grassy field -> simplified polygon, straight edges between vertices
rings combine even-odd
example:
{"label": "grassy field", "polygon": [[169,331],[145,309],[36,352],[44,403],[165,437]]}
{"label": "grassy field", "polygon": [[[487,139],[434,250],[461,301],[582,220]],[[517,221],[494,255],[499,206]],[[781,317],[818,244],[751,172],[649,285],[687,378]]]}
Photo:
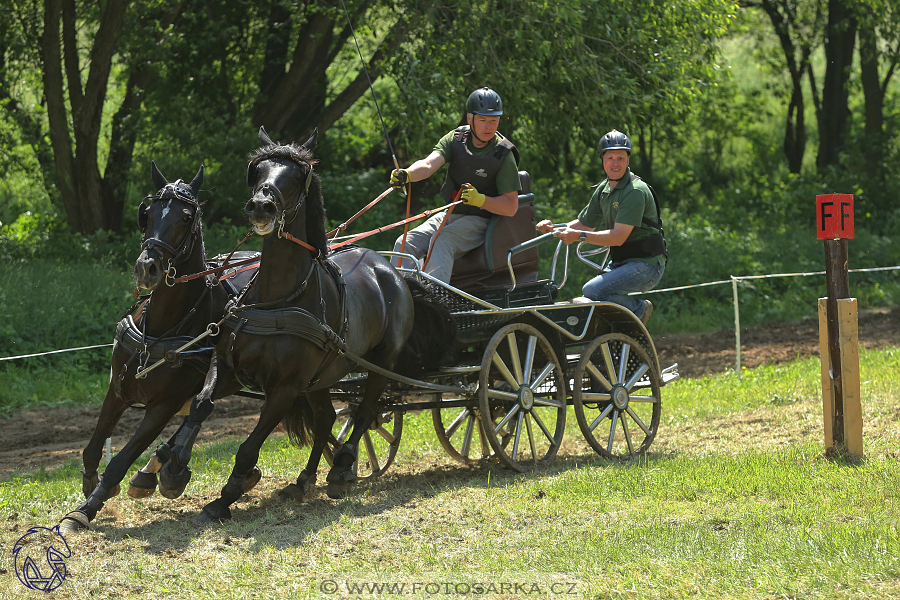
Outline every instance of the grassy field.
{"label": "grassy field", "polygon": [[[271,494],[294,478],[306,456],[280,436],[266,442],[260,464],[266,475],[258,487],[233,506],[233,522],[207,527],[196,526],[191,519],[223,486],[240,439],[202,445],[194,456],[194,477],[185,496],[173,501],[157,496],[139,502],[122,495],[108,502],[90,531],[68,536],[72,554],[66,563],[67,577],[52,595],[65,598],[444,598],[900,598],[900,349],[862,352],[866,459],[857,463],[823,457],[819,364],[815,359],[695,380],[676,381],[663,389],[664,406],[661,430],[647,458],[628,464],[608,464],[589,451],[570,412],[565,445],[557,459],[533,473],[519,476],[492,463],[467,468],[451,462],[438,444],[428,414],[407,414],[398,462],[380,480],[359,487],[344,501],[331,501],[322,493],[306,504],[276,501]],[[74,462],[57,470],[17,474],[0,485],[1,598],[31,598],[35,595],[17,580],[10,548],[31,526],[50,526],[81,501],[79,466]]]}

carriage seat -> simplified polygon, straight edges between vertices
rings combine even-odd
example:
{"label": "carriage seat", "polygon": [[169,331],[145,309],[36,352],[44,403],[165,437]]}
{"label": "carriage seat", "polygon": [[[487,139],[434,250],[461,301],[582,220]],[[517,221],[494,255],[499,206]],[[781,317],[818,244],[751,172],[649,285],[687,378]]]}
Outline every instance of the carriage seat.
{"label": "carriage seat", "polygon": [[[521,170],[519,174],[522,190],[519,196],[519,204],[516,214],[512,216],[493,215],[490,219],[483,244],[467,253],[455,261],[449,285],[470,292],[507,287],[512,284],[507,265],[507,257],[509,248],[535,238],[535,202],[531,187],[530,174]],[[539,250],[535,247],[516,254],[513,258],[513,267],[517,284],[538,281]]]}

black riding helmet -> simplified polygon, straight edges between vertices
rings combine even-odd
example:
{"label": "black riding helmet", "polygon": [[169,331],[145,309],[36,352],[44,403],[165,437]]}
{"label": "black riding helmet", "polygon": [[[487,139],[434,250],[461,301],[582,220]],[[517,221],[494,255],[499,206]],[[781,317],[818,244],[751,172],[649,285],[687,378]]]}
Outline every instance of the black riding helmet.
{"label": "black riding helmet", "polygon": [[630,156],[632,149],[632,145],[630,140],[627,135],[614,129],[602,137],[599,143],[598,150],[601,157],[607,150],[626,150],[629,156]]}
{"label": "black riding helmet", "polygon": [[500,116],[503,114],[502,101],[499,95],[490,88],[485,86],[471,93],[466,102],[466,112],[486,116]]}

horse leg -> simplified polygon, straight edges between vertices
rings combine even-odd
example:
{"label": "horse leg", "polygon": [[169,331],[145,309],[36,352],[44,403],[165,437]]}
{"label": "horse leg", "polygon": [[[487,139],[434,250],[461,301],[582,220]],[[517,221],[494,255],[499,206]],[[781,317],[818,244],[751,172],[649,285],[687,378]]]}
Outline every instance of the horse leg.
{"label": "horse leg", "polygon": [[[93,492],[100,480],[100,476],[97,471],[102,457],[105,444],[105,440],[109,438],[128,405],[117,395],[115,383],[111,380],[103,403],[95,430],[88,444],[84,449],[82,455],[84,468],[82,472],[82,489],[85,499]],[[119,493],[121,489],[117,486],[110,490],[111,498]]]}
{"label": "horse leg", "polygon": [[300,473],[295,484],[292,483],[278,492],[279,499],[285,500],[289,498],[301,502],[305,501],[315,487],[317,470],[326,444],[331,436],[331,430],[336,417],[328,388],[307,393],[306,398],[312,411],[314,438],[306,467]]}
{"label": "horse leg", "polygon": [[188,466],[192,450],[203,421],[213,412],[215,394],[220,388],[220,370],[223,374],[227,368],[222,362],[221,354],[214,352],[202,391],[194,397],[189,415],[184,421],[173,441],[169,460],[164,463],[159,473],[159,490],[163,496],[172,499],[180,497],[190,480],[192,472]]}
{"label": "horse leg", "polygon": [[148,409],[137,430],[130,440],[111,460],[104,475],[87,497],[86,501],[63,518],[60,525],[60,532],[64,534],[88,528],[90,521],[94,519],[107,500],[115,495],[111,491],[117,488],[130,467],[155,437],[159,435],[165,427],[174,412],[169,404]]}
{"label": "horse leg", "polygon": [[152,496],[158,485],[157,474],[165,463],[170,459],[170,453],[171,449],[174,445],[175,440],[184,427],[187,417],[185,417],[176,432],[165,442],[159,446],[157,448],[146,466],[136,472],[132,477],[129,483],[128,496],[135,498],[144,498]]}
{"label": "horse leg", "polygon": [[261,447],[267,438],[287,413],[291,405],[298,394],[291,390],[275,390],[266,394],[266,400],[255,428],[241,445],[235,456],[235,465],[227,482],[221,491],[219,498],[207,504],[194,521],[201,523],[209,523],[213,521],[222,521],[231,519],[230,505],[237,501],[244,493],[244,483],[257,464]]}
{"label": "horse leg", "polygon": [[377,415],[377,404],[389,381],[387,377],[370,371],[367,378],[367,382],[363,398],[354,416],[354,425],[351,434],[334,456],[333,465],[326,479],[327,485],[326,494],[333,499],[341,499],[345,497],[357,479],[353,466],[357,459],[359,441]]}

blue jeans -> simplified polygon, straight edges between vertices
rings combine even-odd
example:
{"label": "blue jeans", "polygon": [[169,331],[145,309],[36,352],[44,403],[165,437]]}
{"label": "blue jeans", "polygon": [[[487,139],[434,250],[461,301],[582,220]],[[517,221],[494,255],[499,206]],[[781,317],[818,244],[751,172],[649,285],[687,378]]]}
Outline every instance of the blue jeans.
{"label": "blue jeans", "polygon": [[662,265],[652,265],[639,261],[628,262],[613,264],[596,277],[587,282],[583,287],[582,292],[584,296],[595,301],[605,301],[617,303],[627,308],[638,316],[643,312],[643,300],[628,295],[629,292],[647,292],[658,284],[666,267]]}

